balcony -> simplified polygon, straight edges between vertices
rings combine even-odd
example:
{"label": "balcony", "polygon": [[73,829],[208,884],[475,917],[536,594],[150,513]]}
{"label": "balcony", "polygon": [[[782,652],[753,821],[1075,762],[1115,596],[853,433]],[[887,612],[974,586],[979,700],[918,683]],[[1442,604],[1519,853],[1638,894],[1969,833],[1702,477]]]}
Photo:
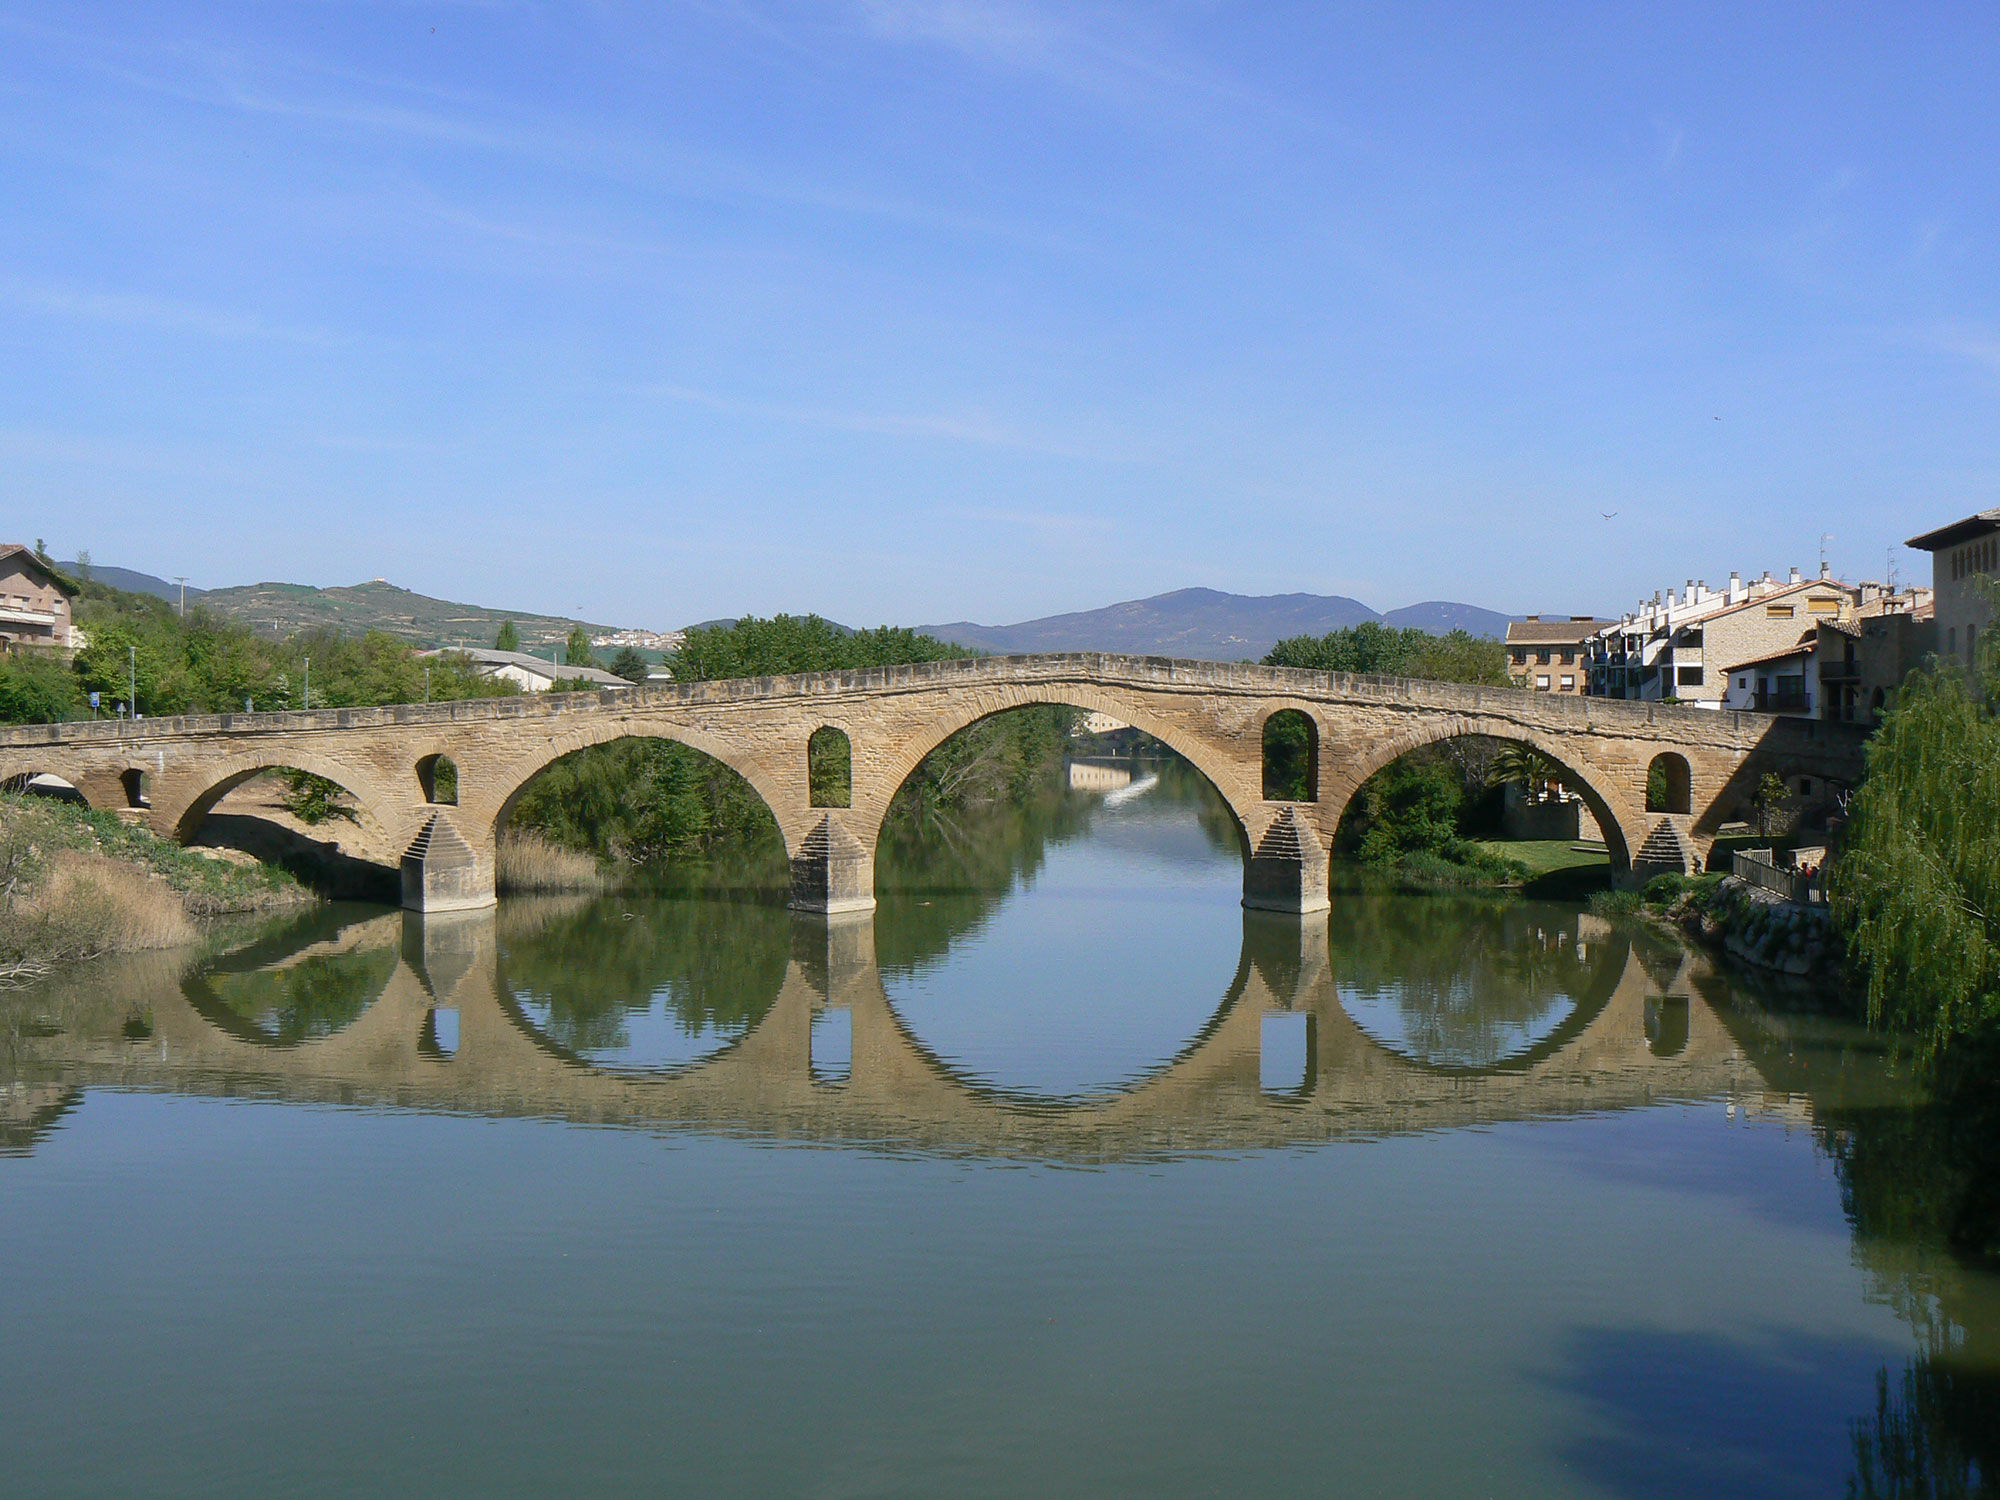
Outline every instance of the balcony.
{"label": "balcony", "polygon": [[1756,694],[1754,707],[1756,712],[1768,714],[1805,714],[1810,712],[1810,696],[1801,688],[1786,687],[1779,689],[1759,689]]}

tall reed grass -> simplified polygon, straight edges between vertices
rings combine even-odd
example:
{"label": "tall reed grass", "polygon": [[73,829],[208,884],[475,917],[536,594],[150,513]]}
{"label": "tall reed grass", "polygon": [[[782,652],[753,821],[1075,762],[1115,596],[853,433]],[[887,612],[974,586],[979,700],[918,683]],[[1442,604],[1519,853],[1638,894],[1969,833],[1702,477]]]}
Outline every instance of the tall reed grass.
{"label": "tall reed grass", "polygon": [[502,836],[497,849],[496,880],[499,890],[512,893],[603,892],[612,889],[616,883],[595,858],[560,846],[530,833],[512,833]]}

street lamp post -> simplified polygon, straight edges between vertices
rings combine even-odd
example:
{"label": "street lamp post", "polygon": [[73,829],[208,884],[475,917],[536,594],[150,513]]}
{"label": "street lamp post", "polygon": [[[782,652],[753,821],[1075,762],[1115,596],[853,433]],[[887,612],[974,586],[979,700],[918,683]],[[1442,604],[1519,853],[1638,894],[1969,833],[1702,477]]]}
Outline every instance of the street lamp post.
{"label": "street lamp post", "polygon": [[128,645],[128,710],[134,720],[137,716],[136,709],[136,645]]}

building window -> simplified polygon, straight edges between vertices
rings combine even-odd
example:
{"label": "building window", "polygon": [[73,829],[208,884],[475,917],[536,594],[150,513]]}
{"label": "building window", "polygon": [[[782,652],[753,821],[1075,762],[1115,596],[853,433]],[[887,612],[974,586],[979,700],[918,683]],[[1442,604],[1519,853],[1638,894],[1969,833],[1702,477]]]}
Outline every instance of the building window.
{"label": "building window", "polygon": [[1837,614],[1839,609],[1839,603],[1838,599],[1812,598],[1807,601],[1808,614]]}
{"label": "building window", "polygon": [[1527,661],[1527,653],[1525,650],[1518,649],[1511,651],[1511,656],[1512,660],[1515,665],[1525,665]]}
{"label": "building window", "polygon": [[1677,683],[1682,686],[1700,686],[1703,681],[1703,668],[1699,666],[1680,666],[1677,672]]}
{"label": "building window", "polygon": [[1796,613],[1795,606],[1788,604],[1767,605],[1766,612],[1768,618],[1793,618]]}
{"label": "building window", "polygon": [[1542,665],[1548,665],[1551,661],[1551,651],[1544,649],[1537,652],[1537,664]]}
{"label": "building window", "polygon": [[1551,680],[1549,674],[1537,674],[1536,679],[1536,686],[1538,690],[1546,691],[1550,688]]}
{"label": "building window", "polygon": [[1560,683],[1561,690],[1566,691],[1574,691],[1575,685],[1575,679],[1573,675],[1562,675]]}
{"label": "building window", "polygon": [[1737,681],[1737,685],[1739,689],[1747,688],[1747,677],[1739,677]]}

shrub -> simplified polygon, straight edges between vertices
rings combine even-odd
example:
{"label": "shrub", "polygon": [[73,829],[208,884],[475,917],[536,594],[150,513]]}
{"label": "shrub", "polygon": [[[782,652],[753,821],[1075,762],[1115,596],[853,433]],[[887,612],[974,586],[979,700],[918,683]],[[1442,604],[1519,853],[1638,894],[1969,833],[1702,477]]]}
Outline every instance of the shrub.
{"label": "shrub", "polygon": [[1599,891],[1591,896],[1587,904],[1589,912],[1600,917],[1615,918],[1635,916],[1643,910],[1644,900],[1640,892],[1631,890]]}

